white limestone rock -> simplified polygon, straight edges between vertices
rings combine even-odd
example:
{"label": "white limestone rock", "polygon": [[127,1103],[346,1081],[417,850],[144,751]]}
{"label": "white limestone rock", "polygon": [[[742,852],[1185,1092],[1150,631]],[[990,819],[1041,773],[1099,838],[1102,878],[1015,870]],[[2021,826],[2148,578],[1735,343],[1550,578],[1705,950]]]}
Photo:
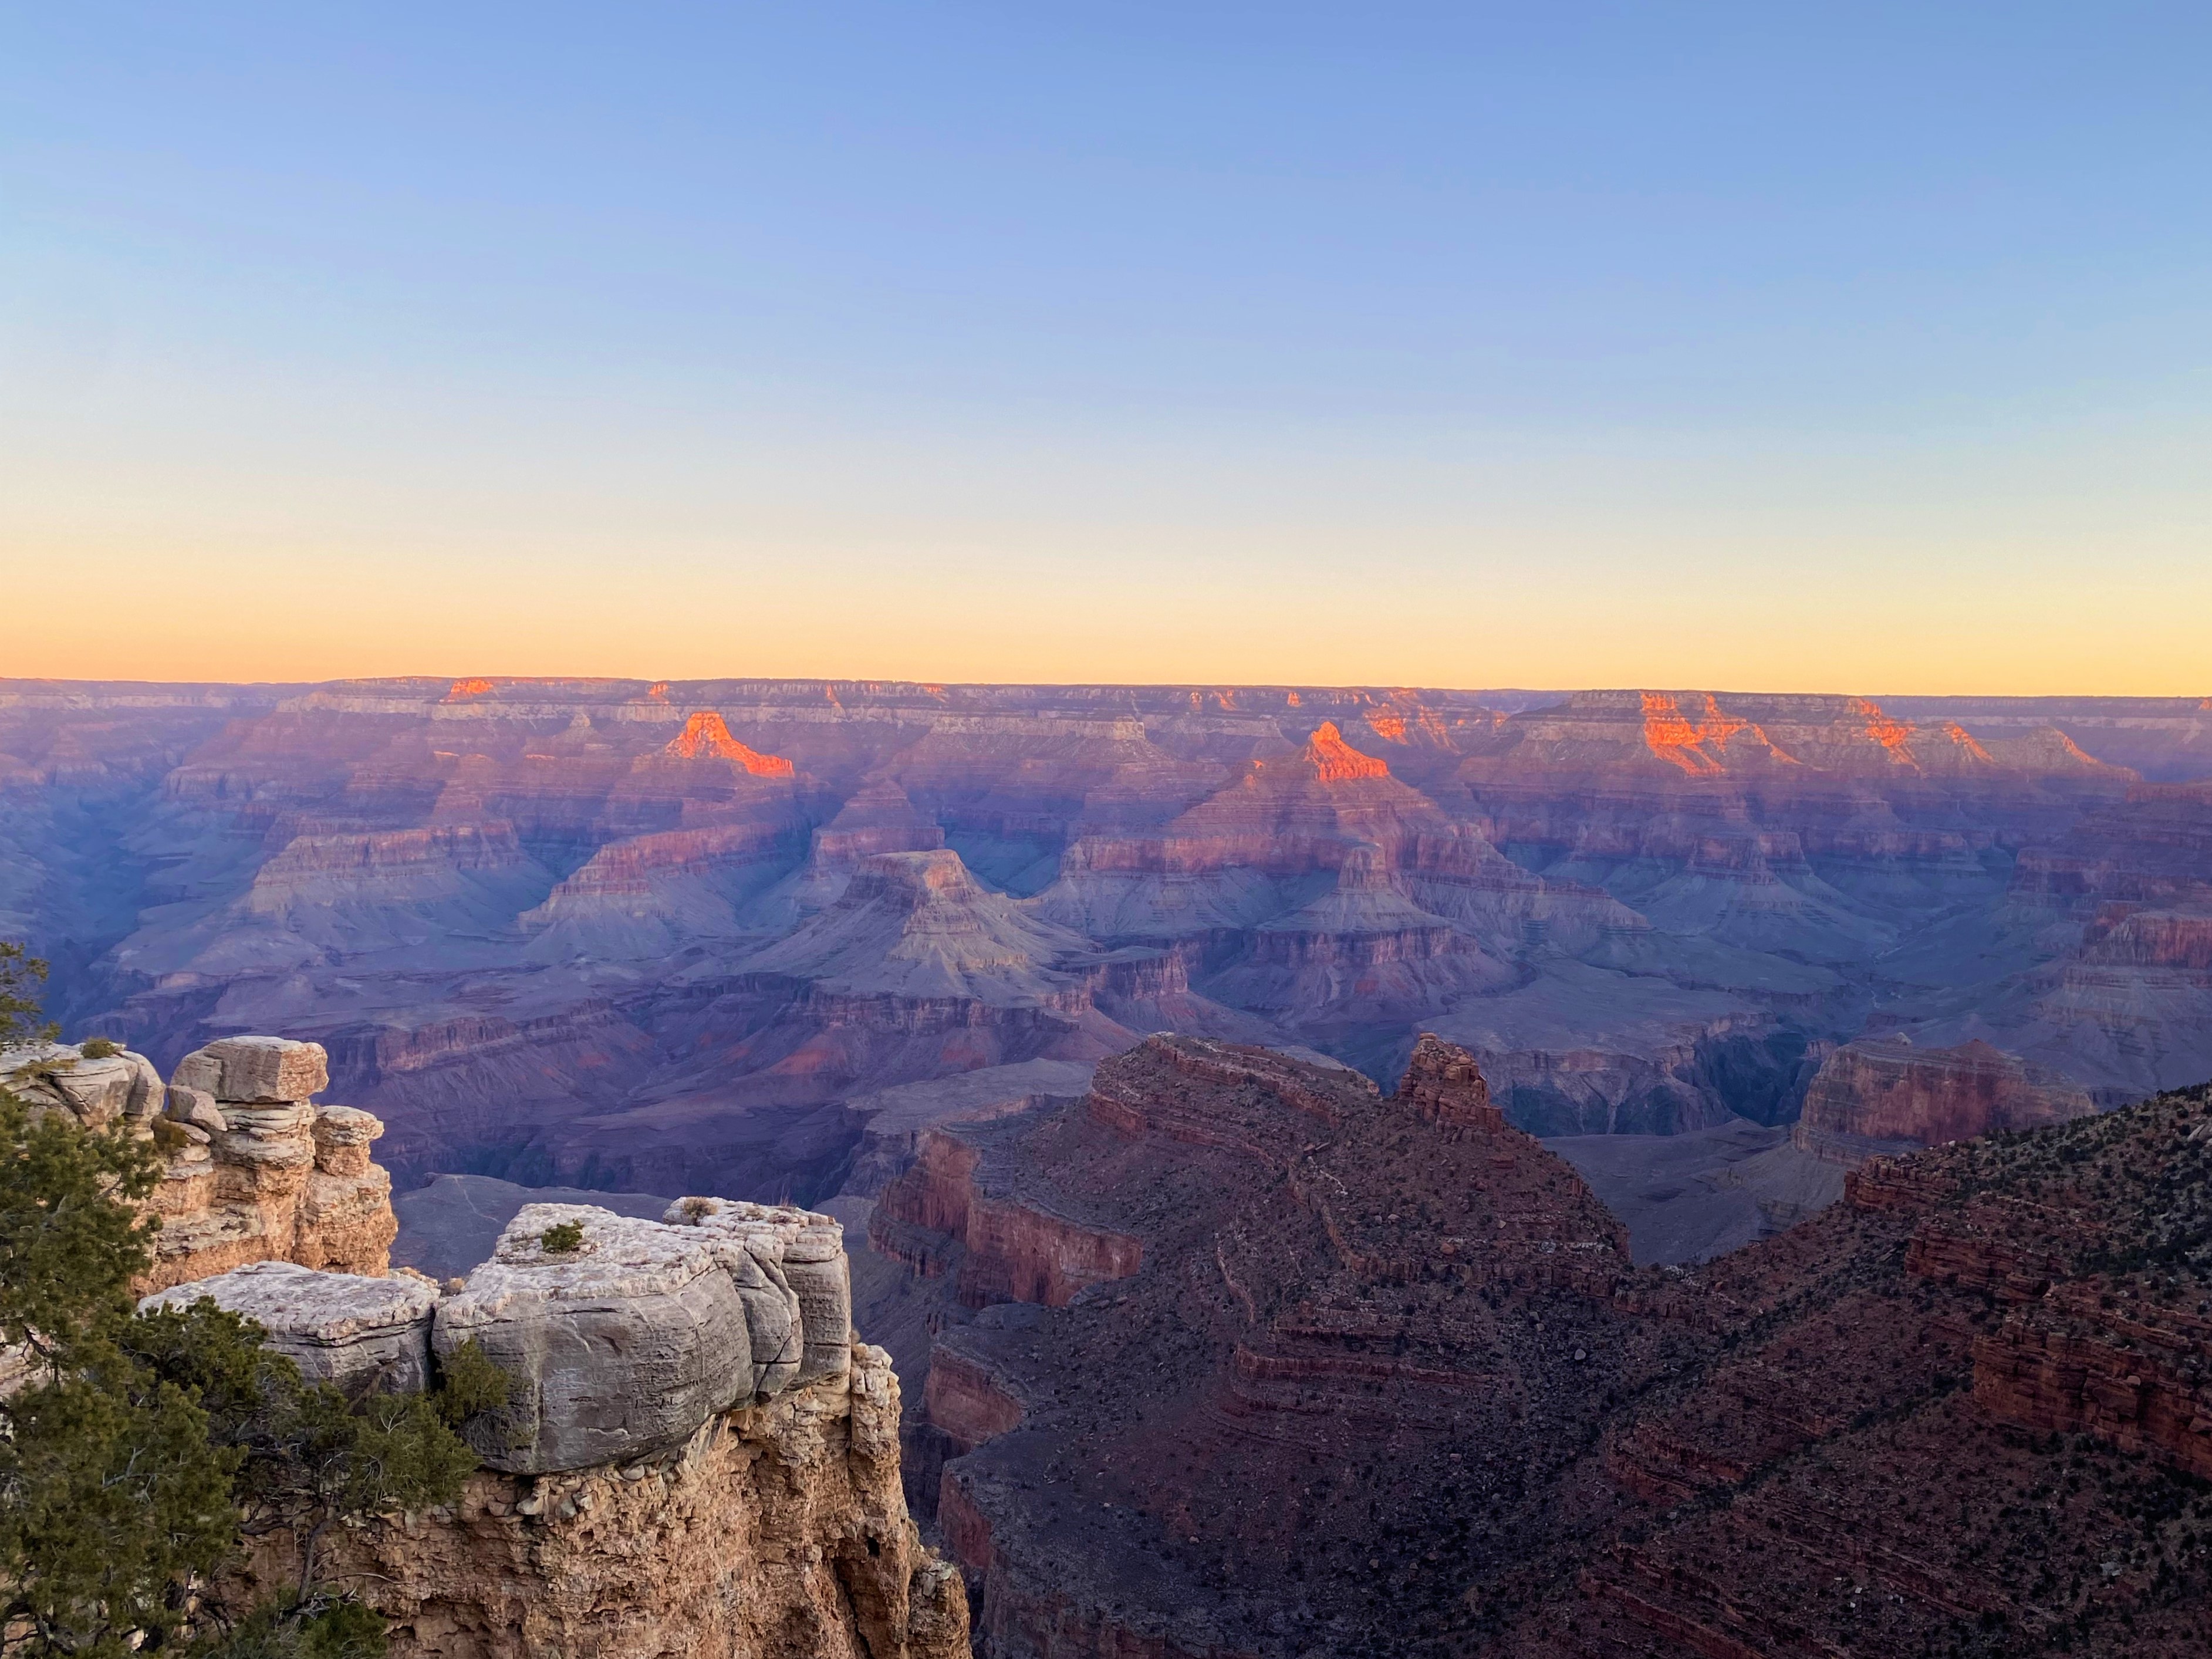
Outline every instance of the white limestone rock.
{"label": "white limestone rock", "polygon": [[0,1083],[38,1106],[66,1109],[91,1128],[105,1127],[120,1119],[146,1119],[160,1112],[164,1091],[157,1071],[145,1056],[125,1048],[101,1057],[87,1057],[81,1044],[40,1043],[8,1049],[0,1054]]}
{"label": "white limestone rock", "polygon": [[243,1036],[220,1039],[184,1057],[173,1073],[172,1083],[204,1091],[225,1105],[303,1102],[328,1087],[327,1055],[320,1044],[264,1036]]}
{"label": "white limestone rock", "polygon": [[163,1307],[185,1308],[203,1298],[260,1323],[268,1333],[268,1346],[295,1359],[307,1380],[333,1383],[352,1398],[373,1391],[424,1390],[431,1384],[430,1337],[436,1288],[405,1275],[378,1278],[316,1271],[289,1262],[269,1260],[178,1285],[141,1300],[142,1311]]}
{"label": "white limestone rock", "polygon": [[[577,1205],[535,1204],[524,1206],[503,1232],[495,1254],[438,1306],[432,1340],[441,1355],[473,1338],[510,1378],[509,1406],[470,1430],[471,1443],[494,1468],[534,1474],[604,1463],[630,1462],[679,1445],[708,1418],[756,1396],[757,1376],[746,1294],[764,1301],[774,1288],[750,1255],[726,1239]],[[564,1222],[580,1225],[584,1239],[574,1252],[548,1252],[542,1235]]]}
{"label": "white limestone rock", "polygon": [[687,1197],[672,1202],[662,1218],[668,1224],[696,1227],[741,1243],[764,1268],[773,1263],[799,1300],[803,1350],[793,1382],[799,1387],[826,1376],[844,1376],[850,1365],[851,1305],[849,1269],[841,1224],[834,1218],[793,1206],[774,1206],[710,1197]]}
{"label": "white limestone rock", "polygon": [[175,1121],[197,1127],[209,1136],[225,1133],[229,1126],[210,1093],[204,1090],[173,1083],[167,1087],[166,1115]]}

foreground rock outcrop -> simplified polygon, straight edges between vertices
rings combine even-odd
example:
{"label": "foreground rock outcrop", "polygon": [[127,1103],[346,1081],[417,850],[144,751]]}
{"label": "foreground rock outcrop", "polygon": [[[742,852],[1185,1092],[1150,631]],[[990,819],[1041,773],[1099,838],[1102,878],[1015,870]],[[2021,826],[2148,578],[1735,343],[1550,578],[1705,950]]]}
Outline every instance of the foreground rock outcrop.
{"label": "foreground rock outcrop", "polygon": [[232,1036],[185,1055],[167,1085],[147,1057],[113,1043],[40,1045],[0,1054],[0,1082],[41,1110],[66,1110],[90,1128],[122,1123],[151,1138],[165,1159],[161,1179],[148,1205],[162,1223],[142,1293],[209,1277],[252,1261],[283,1261],[349,1274],[382,1276],[396,1231],[389,1173],[373,1162],[370,1148],[384,1127],[371,1113],[313,1102],[328,1083],[327,1059],[321,1045],[269,1036]]}
{"label": "foreground rock outcrop", "polygon": [[[968,1607],[958,1573],[921,1546],[901,1492],[898,1382],[883,1351],[853,1341],[841,1373],[703,1419],[690,1434],[653,1454],[538,1476],[489,1471],[476,1476],[451,1512],[389,1518],[327,1543],[331,1579],[355,1587],[392,1621],[395,1659],[963,1659],[968,1652]],[[276,1547],[252,1562],[252,1579],[273,1587],[297,1568],[289,1547]]]}
{"label": "foreground rock outcrop", "polygon": [[[951,1659],[968,1651],[968,1607],[959,1576],[925,1548],[907,1511],[900,1471],[900,1389],[886,1354],[854,1339],[842,1231],[831,1218],[790,1207],[685,1198],[653,1221],[582,1204],[526,1204],[503,1231],[490,1259],[443,1289],[419,1273],[386,1272],[390,1178],[369,1157],[381,1126],[371,1114],[312,1103],[326,1080],[324,1051],[315,1044],[249,1037],[224,1039],[186,1057],[167,1087],[149,1063],[126,1050],[52,1046],[7,1054],[5,1078],[40,1111],[64,1111],[94,1127],[135,1123],[166,1152],[157,1265],[142,1308],[182,1308],[204,1299],[257,1322],[306,1376],[352,1395],[433,1387],[443,1357],[473,1341],[509,1376],[508,1403],[464,1425],[485,1464],[453,1510],[382,1517],[322,1540],[318,1576],[362,1597],[391,1620],[395,1659]],[[239,1608],[297,1582],[300,1544],[282,1525],[254,1534],[246,1557],[214,1589],[214,1605]]]}
{"label": "foreground rock outcrop", "polygon": [[228,1311],[253,1320],[267,1333],[267,1346],[293,1359],[308,1382],[331,1383],[352,1398],[374,1391],[423,1391],[434,1382],[429,1338],[439,1293],[428,1282],[407,1273],[374,1278],[305,1268],[289,1262],[264,1261],[143,1297],[141,1309],[185,1308],[204,1297]]}

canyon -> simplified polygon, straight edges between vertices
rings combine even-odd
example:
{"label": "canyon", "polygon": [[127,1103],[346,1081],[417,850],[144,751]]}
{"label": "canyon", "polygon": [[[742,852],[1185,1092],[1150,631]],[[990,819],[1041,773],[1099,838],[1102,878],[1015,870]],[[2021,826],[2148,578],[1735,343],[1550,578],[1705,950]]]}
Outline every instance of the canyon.
{"label": "canyon", "polygon": [[1159,1036],[1103,1064],[1086,1097],[945,1129],[874,1206],[871,1243],[908,1270],[877,1294],[930,1334],[923,1407],[908,1427],[909,1496],[968,1577],[981,1652],[999,1659],[1261,1659],[1314,1654],[1606,1659],[1688,1653],[1735,1659],[2203,1652],[2212,1618],[2212,1089],[1858,1164],[1843,1177],[1843,1198],[1787,1231],[1695,1266],[1635,1267],[1625,1231],[1565,1162],[1505,1121],[1466,1051],[1424,1036],[1393,1095],[1354,1073],[1204,1039]]}
{"label": "canyon", "polygon": [[[983,1659],[1288,1659],[1313,1653],[1576,1658],[2201,1651],[2212,1594],[2212,786],[2189,781],[2203,709],[1999,710],[1898,712],[1850,698],[751,685],[711,688],[468,681],[267,690],[46,688],[5,706],[8,923],[51,955],[65,1026],[109,1042],[16,1061],[51,1108],[146,1121],[173,1161],[159,1202],[210,1250],[149,1285],[295,1310],[304,1352],[337,1341],[292,1278],[360,1279],[369,1336],[476,1332],[530,1376],[526,1457],[498,1446],[470,1502],[345,1544],[421,1651],[623,1650],[639,1551],[672,1608],[646,1637],[750,1651],[955,1651],[968,1625]],[[684,1333],[674,1390],[530,1370],[550,1338],[505,1328],[522,1304],[563,1331],[610,1293]],[[449,1284],[384,1271],[392,1210],[424,1218],[411,1249]],[[596,1260],[549,1261],[545,1230],[574,1220]]]}
{"label": "canyon", "polygon": [[273,687],[0,681],[0,926],[54,963],[50,1002],[72,1035],[109,1035],[166,1065],[224,1036],[278,1030],[324,1045],[335,1090],[388,1125],[379,1154],[405,1191],[441,1173],[648,1193],[699,1191],[814,1203],[877,1191],[915,1155],[933,1113],[986,1114],[1050,1091],[1079,1095],[1099,1062],[1163,1031],[1328,1057],[1391,1085],[1425,1029],[1474,1054],[1508,1121],[1571,1149],[1597,1136],[1726,1135],[1794,1125],[1814,1079],[1843,1045],[1899,1037],[1930,1051],[1982,1043],[2109,1107],[2212,1075],[2212,708],[2196,699],[1887,700],[1650,690],[1549,694],[1310,688],[945,686],[852,682],[626,682],[467,678]]}

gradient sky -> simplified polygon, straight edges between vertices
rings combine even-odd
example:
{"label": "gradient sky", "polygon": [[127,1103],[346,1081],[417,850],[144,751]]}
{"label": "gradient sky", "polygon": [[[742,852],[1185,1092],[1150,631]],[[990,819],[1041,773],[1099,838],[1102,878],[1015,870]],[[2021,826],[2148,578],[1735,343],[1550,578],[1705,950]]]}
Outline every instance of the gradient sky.
{"label": "gradient sky", "polygon": [[543,5],[9,3],[0,30],[0,675],[240,679],[421,672],[1727,687],[1905,691],[2207,693],[2212,676],[2212,8],[2192,5]]}

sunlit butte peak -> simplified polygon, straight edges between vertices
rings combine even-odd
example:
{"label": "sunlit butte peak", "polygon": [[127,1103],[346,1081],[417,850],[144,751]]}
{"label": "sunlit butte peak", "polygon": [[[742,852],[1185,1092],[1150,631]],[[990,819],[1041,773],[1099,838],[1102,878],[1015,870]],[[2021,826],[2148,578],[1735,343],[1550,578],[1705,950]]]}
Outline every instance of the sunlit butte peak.
{"label": "sunlit butte peak", "polygon": [[[753,775],[766,777],[790,777],[795,775],[794,763],[784,757],[762,754],[733,738],[720,714],[710,709],[692,713],[682,731],[664,747],[664,754],[684,760],[711,758],[734,763]],[[657,688],[665,696],[665,686]]]}
{"label": "sunlit butte peak", "polygon": [[1711,693],[1692,694],[1692,708],[1686,714],[1681,705],[1683,700],[1671,694],[1648,691],[1642,694],[1644,740],[1654,754],[1692,775],[1715,775],[1727,769],[1719,752],[1733,737],[1747,729],[1749,722],[1723,714]]}
{"label": "sunlit butte peak", "polygon": [[495,690],[494,683],[488,678],[458,678],[453,682],[444,700],[448,702],[459,702],[491,695]]}
{"label": "sunlit butte peak", "polygon": [[1304,751],[1304,759],[1313,767],[1318,781],[1332,783],[1387,776],[1389,769],[1384,761],[1352,748],[1343,738],[1334,721],[1324,722],[1310,738]]}
{"label": "sunlit butte peak", "polygon": [[1908,746],[1915,728],[1910,724],[1888,714],[1877,704],[1867,699],[1852,699],[1853,710],[1865,718],[1865,735],[1902,761],[1909,762],[1911,758]]}
{"label": "sunlit butte peak", "polygon": [[1942,729],[1946,738],[1972,758],[1980,763],[1994,764],[1994,758],[1984,746],[1955,722],[1946,722]]}

